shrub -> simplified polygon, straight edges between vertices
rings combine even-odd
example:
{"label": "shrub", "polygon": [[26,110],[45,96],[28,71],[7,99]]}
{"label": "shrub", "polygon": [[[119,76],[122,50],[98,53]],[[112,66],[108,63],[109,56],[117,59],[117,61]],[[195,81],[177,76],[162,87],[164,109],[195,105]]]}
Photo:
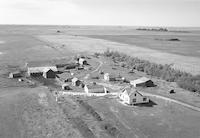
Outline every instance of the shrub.
{"label": "shrub", "polygon": [[112,59],[112,60],[120,62],[122,67],[125,67],[138,70],[139,71],[147,73],[149,75],[155,76],[163,79],[164,80],[171,82],[177,82],[178,86],[184,89],[194,92],[199,92],[200,94],[200,75],[194,76],[191,75],[191,74],[177,70],[176,70],[171,67],[173,65],[164,65],[153,63],[150,62],[146,60],[142,60],[135,57],[131,57],[122,53],[116,51],[114,52],[107,49],[108,50],[104,52],[103,55],[107,57],[111,57]]}

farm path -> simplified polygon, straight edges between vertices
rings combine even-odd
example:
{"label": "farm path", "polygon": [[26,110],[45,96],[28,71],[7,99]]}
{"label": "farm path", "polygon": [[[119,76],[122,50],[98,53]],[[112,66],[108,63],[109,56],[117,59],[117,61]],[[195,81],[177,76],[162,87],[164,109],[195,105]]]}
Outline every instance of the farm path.
{"label": "farm path", "polygon": [[191,109],[196,111],[200,112],[200,108],[196,106],[183,102],[182,101],[171,98],[164,96],[159,95],[157,94],[153,94],[145,92],[141,92],[142,94],[146,96],[153,97],[165,100],[171,102],[178,104]]}
{"label": "farm path", "polygon": [[[98,59],[99,64],[96,69],[91,72],[91,73],[95,73],[96,72],[100,69],[103,64],[103,62],[99,60]],[[89,73],[85,75],[87,76],[84,77],[84,79],[88,79],[90,75]]]}

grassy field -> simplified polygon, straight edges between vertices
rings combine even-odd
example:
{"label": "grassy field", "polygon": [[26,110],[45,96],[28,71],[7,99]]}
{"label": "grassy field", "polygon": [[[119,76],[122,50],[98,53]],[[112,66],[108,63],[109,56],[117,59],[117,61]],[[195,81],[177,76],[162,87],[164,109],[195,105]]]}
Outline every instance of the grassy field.
{"label": "grassy field", "polygon": [[[185,56],[189,56],[200,57],[200,45],[199,47],[200,41],[200,35],[187,34],[178,35],[175,33],[171,35],[163,33],[162,35],[154,35],[156,34],[150,35],[106,35],[89,35],[88,37],[100,39],[103,39],[115,42],[128,44],[130,45],[134,45],[145,48],[148,48],[161,51],[164,52],[176,54]],[[170,38],[177,38],[181,41],[168,41],[168,39],[172,39]]]}
{"label": "grassy field", "polygon": [[96,99],[92,99],[88,100],[88,103],[93,106],[96,111],[102,113],[102,116],[110,121],[115,123],[117,127],[121,129],[121,133],[126,134],[127,137],[134,138],[140,137],[145,138],[143,137],[156,138],[177,138],[186,137],[184,138],[191,137],[199,137],[200,133],[198,127],[199,129],[199,124],[194,120],[198,120],[199,116],[194,112],[190,110],[185,109],[179,106],[174,104],[161,101],[157,99],[151,99],[157,104],[152,107],[127,107],[119,103],[114,99],[107,99],[100,98]]}
{"label": "grassy field", "polygon": [[200,74],[200,61],[198,57],[186,56],[175,54],[163,52],[160,51],[142,47],[134,45],[130,45],[106,40],[90,38],[87,37],[66,35],[43,35],[38,37],[44,41],[50,42],[56,47],[64,44],[66,48],[68,48],[75,52],[88,52],[86,53],[102,52],[109,48],[111,50],[116,50],[127,54],[131,56],[136,57],[160,64],[172,64],[174,68],[179,70],[188,72],[194,74]]}
{"label": "grassy field", "polygon": [[56,138],[62,138],[67,137],[72,138],[76,137],[77,138],[81,138],[81,137],[78,131],[74,129],[72,125],[68,122],[62,112],[59,108],[54,99],[50,94],[47,88],[41,87],[32,89],[28,88],[14,88],[0,89],[0,113],[1,111],[0,118],[0,137],[3,138],[27,138],[25,137],[31,138],[35,137],[39,138],[43,137]]}

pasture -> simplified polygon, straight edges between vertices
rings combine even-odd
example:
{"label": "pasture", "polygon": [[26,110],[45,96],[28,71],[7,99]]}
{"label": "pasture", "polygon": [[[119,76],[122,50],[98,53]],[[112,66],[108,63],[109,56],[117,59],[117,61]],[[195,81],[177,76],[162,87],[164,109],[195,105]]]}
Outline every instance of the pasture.
{"label": "pasture", "polygon": [[[200,34],[185,33],[181,34],[175,34],[177,33],[171,34],[167,34],[167,32],[157,35],[155,34],[133,35],[88,35],[88,37],[93,38],[102,39],[120,43],[123,43],[131,45],[135,45],[140,47],[147,48],[164,52],[181,55],[186,56],[200,57]],[[171,41],[169,40],[174,38],[176,38],[180,40],[181,41]]]}

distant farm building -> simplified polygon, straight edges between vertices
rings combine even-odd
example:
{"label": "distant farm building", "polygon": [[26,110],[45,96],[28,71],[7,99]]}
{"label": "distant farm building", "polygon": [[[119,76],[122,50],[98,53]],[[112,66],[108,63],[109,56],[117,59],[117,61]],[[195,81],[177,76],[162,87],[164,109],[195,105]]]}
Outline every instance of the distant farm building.
{"label": "distant farm building", "polygon": [[9,74],[9,78],[17,78],[21,77],[21,75],[20,71],[16,71],[14,72],[10,72]]}
{"label": "distant farm building", "polygon": [[56,73],[52,70],[48,68],[45,68],[43,71],[43,77],[46,78],[56,78]]}
{"label": "distant farm building", "polygon": [[134,86],[135,87],[154,87],[155,86],[152,80],[148,78],[144,77],[138,79],[131,81],[130,80],[130,84]]}
{"label": "distant farm building", "polygon": [[75,69],[78,65],[75,63],[70,63],[66,65],[65,64],[65,69]]}
{"label": "distant farm building", "polygon": [[104,76],[104,80],[109,81],[115,81],[116,80],[115,75],[107,73],[105,73]]}
{"label": "distant farm building", "polygon": [[42,76],[45,71],[49,69],[50,69],[54,72],[57,72],[58,70],[56,66],[54,65],[48,64],[37,62],[32,62],[28,63],[27,71],[28,75],[29,76]]}
{"label": "distant farm building", "polygon": [[77,78],[73,78],[72,81],[72,85],[75,86],[80,86],[81,85],[81,81]]}
{"label": "distant farm building", "polygon": [[144,96],[136,90],[132,88],[125,88],[124,90],[123,88],[121,95],[120,93],[119,98],[125,103],[131,105],[138,104],[149,103],[149,99],[145,96]]}
{"label": "distant farm building", "polygon": [[90,84],[92,85],[85,85],[84,89],[86,93],[107,93],[107,89],[103,86],[95,84]]}
{"label": "distant farm building", "polygon": [[71,89],[68,84],[62,84],[62,89],[65,90],[71,90]]}
{"label": "distant farm building", "polygon": [[83,58],[79,58],[78,61],[79,64],[82,65],[87,65],[87,61]]}
{"label": "distant farm building", "polygon": [[64,82],[72,82],[72,79],[74,78],[71,77],[66,79],[65,78]]}

